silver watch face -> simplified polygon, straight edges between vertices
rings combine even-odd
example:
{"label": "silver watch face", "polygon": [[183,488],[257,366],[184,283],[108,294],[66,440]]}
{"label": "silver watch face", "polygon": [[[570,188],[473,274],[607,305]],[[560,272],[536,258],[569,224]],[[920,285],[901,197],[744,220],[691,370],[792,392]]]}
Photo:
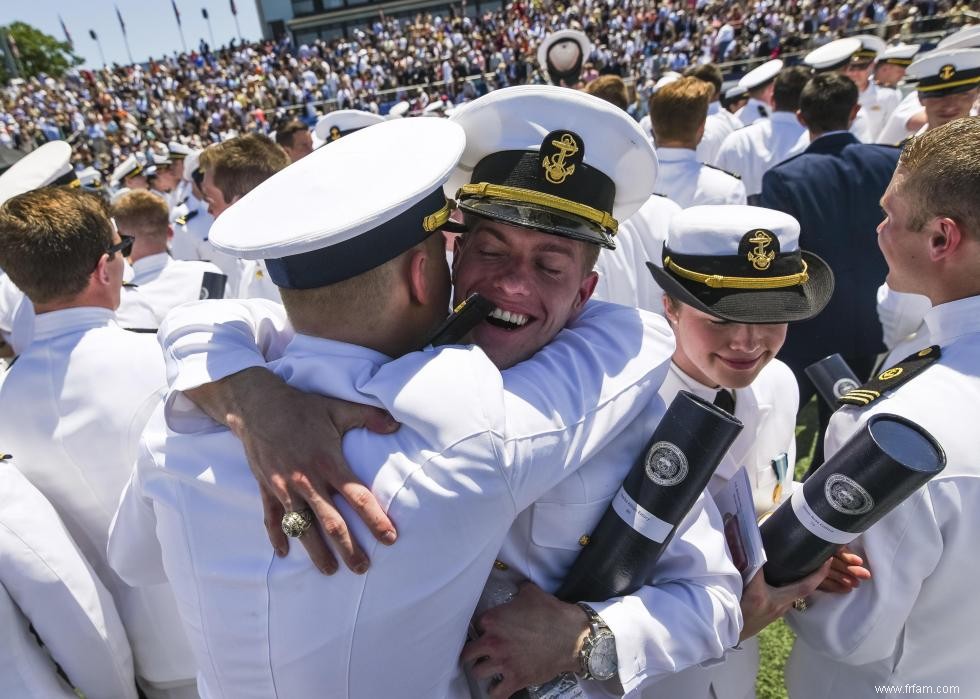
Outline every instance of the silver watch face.
{"label": "silver watch face", "polygon": [[618,667],[614,634],[608,632],[601,632],[596,638],[588,658],[588,670],[590,675],[598,680],[606,680],[611,678],[616,674]]}

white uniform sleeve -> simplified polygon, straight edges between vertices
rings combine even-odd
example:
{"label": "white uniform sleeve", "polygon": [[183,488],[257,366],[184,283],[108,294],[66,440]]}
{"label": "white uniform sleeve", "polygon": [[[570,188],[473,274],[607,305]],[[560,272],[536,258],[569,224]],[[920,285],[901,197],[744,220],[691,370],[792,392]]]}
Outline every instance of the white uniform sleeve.
{"label": "white uniform sleeve", "polygon": [[91,699],[129,697],[136,697],[133,663],[128,640],[111,595],[97,578],[77,548],[50,504],[38,494],[34,498],[27,492],[18,505],[33,510],[26,518],[37,523],[41,528],[28,531],[14,531],[6,523],[0,523],[0,567],[2,583],[23,614],[28,619],[54,659],[64,670],[72,684]]}
{"label": "white uniform sleeve", "polygon": [[733,187],[727,201],[723,203],[738,205],[747,205],[747,195],[744,183],[740,180],[738,180]]}
{"label": "white uniform sleeve", "polygon": [[261,366],[280,357],[294,334],[281,305],[262,299],[237,300],[228,299],[219,301],[214,300],[185,304],[174,309],[167,315],[157,335],[166,357],[168,382],[172,391],[183,391],[207,384],[254,366]]}
{"label": "white uniform sleeve", "polygon": [[[941,494],[943,482],[935,481],[920,489],[851,544],[850,548],[864,559],[874,578],[845,595],[816,592],[809,599],[810,604],[805,613],[791,611],[786,618],[793,630],[813,649],[840,662],[852,665],[862,665],[892,657],[923,584],[939,563],[943,549],[943,536],[936,514],[938,508],[933,501],[933,490]],[[825,452],[830,456],[863,424],[868,415],[851,408],[845,408],[834,415],[829,425],[825,442]]]}
{"label": "white uniform sleeve", "polygon": [[919,329],[923,322],[925,314],[933,306],[927,296],[912,293],[896,292],[885,283],[877,291],[877,308],[878,316],[882,326],[884,344],[890,350]]}
{"label": "white uniform sleeve", "polygon": [[658,562],[655,577],[635,594],[599,602],[587,601],[600,615],[615,635],[621,687],[628,693],[663,676],[723,655],[727,649],[736,645],[742,625],[740,598],[742,587],[741,577],[728,556],[720,515],[711,498],[703,494],[679,526],[675,536]]}

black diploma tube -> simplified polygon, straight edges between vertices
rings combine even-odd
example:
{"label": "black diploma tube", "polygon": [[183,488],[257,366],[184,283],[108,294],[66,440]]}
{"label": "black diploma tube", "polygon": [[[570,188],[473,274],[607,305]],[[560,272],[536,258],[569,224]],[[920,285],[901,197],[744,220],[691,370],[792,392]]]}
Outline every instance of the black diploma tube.
{"label": "black diploma tube", "polygon": [[648,581],[659,557],[673,536],[676,526],[686,515],[704,489],[721,460],[743,427],[742,423],[727,412],[685,391],[681,391],[672,401],[641,456],[636,462],[557,592],[557,597],[565,601],[604,600],[635,591]]}
{"label": "black diploma tube", "polygon": [[913,422],[895,415],[881,413],[873,416],[841,449],[810,476],[760,527],[767,560],[763,569],[768,584],[779,586],[799,580],[815,570],[843,544],[849,543],[897,506],[917,489],[945,468],[946,458],[943,449],[929,433]]}
{"label": "black diploma tube", "polygon": [[861,383],[840,354],[833,354],[818,361],[805,368],[805,374],[811,381],[819,394],[832,411],[838,408],[837,400],[850,390],[860,387]]}

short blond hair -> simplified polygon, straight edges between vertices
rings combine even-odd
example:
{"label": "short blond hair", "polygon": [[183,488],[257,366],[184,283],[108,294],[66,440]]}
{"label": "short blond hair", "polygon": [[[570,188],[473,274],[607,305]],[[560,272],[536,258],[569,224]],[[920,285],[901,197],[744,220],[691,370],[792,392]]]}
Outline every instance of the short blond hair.
{"label": "short blond hair", "polygon": [[267,179],[290,164],[289,156],[283,148],[264,135],[256,134],[248,134],[209,146],[201,153],[200,160],[201,171],[211,171],[214,184],[221,192],[226,202],[231,203],[237,198],[243,196]]}
{"label": "short blond hair", "polygon": [[628,91],[625,83],[619,76],[613,75],[602,75],[588,83],[583,89],[584,92],[600,98],[616,106],[625,111],[628,107],[629,103]]}
{"label": "short blond hair", "polygon": [[899,195],[909,204],[910,212],[909,228],[914,231],[921,230],[930,219],[938,216],[952,218],[968,236],[980,241],[980,117],[965,117],[950,122],[913,139],[905,146],[897,164],[909,173],[898,190]]}
{"label": "short blond hair", "polygon": [[169,228],[169,207],[163,198],[146,190],[135,190],[122,195],[112,207],[112,213],[121,234],[166,239]]}
{"label": "short blond hair", "polygon": [[668,141],[694,141],[698,131],[705,121],[709,104],[714,88],[711,84],[695,77],[683,77],[660,88],[649,100],[649,108],[653,133],[657,142]]}

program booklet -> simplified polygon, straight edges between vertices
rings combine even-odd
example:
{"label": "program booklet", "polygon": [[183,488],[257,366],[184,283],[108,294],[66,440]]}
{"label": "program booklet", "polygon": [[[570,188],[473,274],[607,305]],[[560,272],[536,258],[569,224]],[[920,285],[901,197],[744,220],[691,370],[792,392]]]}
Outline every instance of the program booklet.
{"label": "program booklet", "polygon": [[746,584],[761,569],[766,559],[758,523],[756,517],[752,490],[746,469],[744,465],[714,496],[716,504],[723,518],[725,536],[733,562]]}

